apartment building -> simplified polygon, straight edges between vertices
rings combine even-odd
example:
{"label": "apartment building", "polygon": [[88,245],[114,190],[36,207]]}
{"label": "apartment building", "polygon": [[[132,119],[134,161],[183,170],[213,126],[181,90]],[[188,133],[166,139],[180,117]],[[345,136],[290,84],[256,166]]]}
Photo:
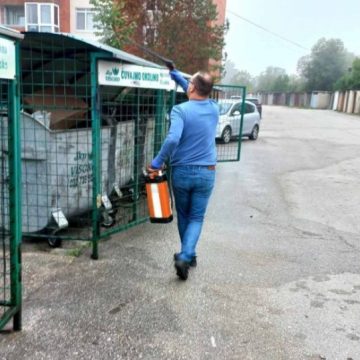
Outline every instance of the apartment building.
{"label": "apartment building", "polygon": [[[227,0],[214,0],[212,1],[216,4],[218,13],[218,17],[216,23],[216,25],[224,25],[225,23],[226,2],[226,1]],[[217,66],[221,65],[221,61],[215,61],[211,59],[209,61],[209,65],[212,66]],[[217,70],[213,72],[213,74],[215,78],[219,78],[221,77],[220,70]]]}
{"label": "apartment building", "polygon": [[94,32],[93,13],[89,0],[43,0],[39,1],[29,0],[0,0],[0,23],[20,31],[66,32],[76,34],[85,38],[96,39]]}
{"label": "apartment building", "polygon": [[[0,0],[0,24],[22,31],[58,32],[71,33],[90,40],[100,40],[95,34],[93,18],[94,13],[90,4],[90,0]],[[143,5],[147,12],[147,16],[148,20],[145,25],[140,23],[135,35],[136,41],[143,42],[145,46],[152,40],[156,39],[157,33],[157,29],[151,25],[151,20],[157,10],[157,0],[144,0]],[[213,0],[217,7],[219,16],[216,22],[217,25],[223,25],[225,21],[226,0]],[[125,50],[136,53],[137,49],[130,46]],[[210,65],[219,65],[219,62],[209,61]],[[215,71],[214,75],[218,76],[219,72]]]}

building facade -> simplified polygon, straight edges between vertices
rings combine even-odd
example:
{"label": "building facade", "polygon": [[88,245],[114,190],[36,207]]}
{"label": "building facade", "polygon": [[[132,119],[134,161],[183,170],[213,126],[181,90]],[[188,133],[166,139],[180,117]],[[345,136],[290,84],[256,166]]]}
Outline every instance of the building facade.
{"label": "building facade", "polygon": [[90,4],[89,0],[70,0],[70,32],[78,35],[82,37],[91,39],[96,40],[100,39],[95,35],[95,31],[93,19],[94,12]]}
{"label": "building facade", "polygon": [[[90,0],[0,0],[0,24],[13,28],[19,31],[61,32],[68,33],[72,33],[84,38],[92,40],[100,40],[95,34],[93,18],[94,13],[90,4]],[[157,5],[157,0],[143,0],[142,5],[147,12],[147,17],[146,25],[140,24],[136,32],[135,37],[136,41],[145,45],[156,40],[157,34],[157,29],[152,24],[151,18],[158,12]],[[213,0],[217,7],[218,13],[218,18],[215,25],[223,25],[225,21],[226,0]],[[129,8],[133,8],[133,15],[136,16],[140,9],[129,2]],[[220,62],[216,62],[209,60],[209,65],[220,65]],[[136,48],[132,49],[130,45],[127,51],[136,53]],[[219,72],[215,71],[214,75],[219,77]]]}
{"label": "building facade", "polygon": [[93,21],[93,12],[89,0],[43,0],[39,1],[33,0],[0,0],[0,24],[22,31],[64,32],[73,33],[86,38],[96,39]]}
{"label": "building facade", "polygon": [[68,32],[70,31],[69,22],[69,15],[66,11],[69,7],[70,0],[44,0],[40,1],[8,0],[0,0],[0,20],[2,24],[20,31],[33,31]]}
{"label": "building facade", "polygon": [[218,12],[218,18],[216,24],[219,25],[224,25],[225,21],[226,5],[226,0],[213,0],[214,4],[216,4]]}
{"label": "building facade", "polygon": [[[226,3],[226,0],[213,0],[214,4],[216,4],[218,13],[218,17],[216,22],[214,23],[217,25],[221,25],[221,26],[225,24]],[[210,67],[215,66],[219,66],[221,65],[221,61],[217,62],[211,59],[210,58],[209,63]],[[216,79],[220,79],[221,77],[220,70],[215,70],[214,72],[213,70],[213,75]]]}

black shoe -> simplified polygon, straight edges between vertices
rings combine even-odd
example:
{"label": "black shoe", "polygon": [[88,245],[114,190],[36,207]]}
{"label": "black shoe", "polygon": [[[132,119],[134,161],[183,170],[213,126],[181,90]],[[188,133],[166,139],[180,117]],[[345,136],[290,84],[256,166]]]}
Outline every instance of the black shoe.
{"label": "black shoe", "polygon": [[[196,267],[197,265],[197,258],[195,255],[189,263],[189,266],[192,267]],[[174,256],[174,261],[178,260],[179,254],[180,253],[175,253]]]}
{"label": "black shoe", "polygon": [[175,267],[177,276],[181,279],[183,280],[187,280],[188,276],[189,267],[189,263],[186,262],[181,260],[176,260],[175,263]]}

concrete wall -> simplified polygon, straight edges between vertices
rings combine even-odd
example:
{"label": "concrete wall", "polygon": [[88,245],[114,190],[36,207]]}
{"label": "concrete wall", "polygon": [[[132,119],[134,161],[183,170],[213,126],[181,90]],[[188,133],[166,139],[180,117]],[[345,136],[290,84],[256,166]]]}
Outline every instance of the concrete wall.
{"label": "concrete wall", "polygon": [[348,101],[349,103],[349,93],[347,90],[345,93],[343,106],[341,110],[342,112],[346,112]]}
{"label": "concrete wall", "polygon": [[328,109],[330,106],[331,95],[333,95],[329,92],[323,92],[317,91],[312,93],[310,106],[311,108],[320,109]]}
{"label": "concrete wall", "polygon": [[340,92],[338,91],[336,91],[333,98],[332,109],[332,110],[336,110],[337,108],[338,102],[339,100],[339,96]]}
{"label": "concrete wall", "polygon": [[345,94],[344,92],[340,92],[339,95],[339,97],[336,110],[338,111],[342,111],[343,106],[345,99]]}
{"label": "concrete wall", "polygon": [[254,95],[259,98],[262,104],[267,105],[276,105],[296,107],[310,107],[311,93],[275,93],[258,93]]}
{"label": "concrete wall", "polygon": [[276,105],[286,105],[286,93],[274,93],[273,98],[273,104]]}
{"label": "concrete wall", "polygon": [[356,91],[355,102],[354,113],[356,114],[360,114],[360,91]]}
{"label": "concrete wall", "polygon": [[360,114],[360,90],[350,90],[346,91],[337,91],[335,94],[332,105],[332,109],[337,111],[344,112],[351,114]]}
{"label": "concrete wall", "polygon": [[278,93],[280,92],[272,93],[258,93],[254,95],[259,98],[262,104],[267,105],[278,105],[294,107],[300,107],[320,109],[331,109],[335,111],[345,112],[351,114],[360,114],[360,90],[350,90],[346,91],[337,91],[333,93],[325,91],[316,91],[312,93]]}
{"label": "concrete wall", "polygon": [[274,95],[272,94],[268,94],[268,105],[273,105],[273,101]]}
{"label": "concrete wall", "polygon": [[349,90],[348,102],[346,110],[347,113],[353,113],[354,109],[355,101],[355,91],[351,90],[350,92]]}

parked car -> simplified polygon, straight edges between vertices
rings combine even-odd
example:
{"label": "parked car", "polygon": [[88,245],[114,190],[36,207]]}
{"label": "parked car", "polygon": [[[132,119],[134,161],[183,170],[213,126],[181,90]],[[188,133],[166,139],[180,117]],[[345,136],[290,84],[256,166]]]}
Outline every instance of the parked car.
{"label": "parked car", "polygon": [[260,119],[262,116],[262,105],[259,99],[255,97],[247,97],[246,100],[251,102],[256,105],[257,108],[260,115]]}
{"label": "parked car", "polygon": [[[220,100],[219,103],[220,112],[219,125],[218,123],[216,138],[221,140],[225,143],[229,143],[233,137],[238,137],[240,132],[241,110],[242,102],[234,99],[228,100]],[[242,136],[248,136],[252,140],[256,140],[258,137],[260,126],[260,115],[255,105],[249,101],[245,101],[245,110],[243,118],[243,123]]]}
{"label": "parked car", "polygon": [[[257,108],[260,115],[260,119],[262,116],[262,105],[259,99],[255,97],[246,97],[246,100],[251,102],[256,105]],[[231,96],[231,99],[234,100],[241,100],[242,98],[242,97],[237,95],[235,96]]]}

